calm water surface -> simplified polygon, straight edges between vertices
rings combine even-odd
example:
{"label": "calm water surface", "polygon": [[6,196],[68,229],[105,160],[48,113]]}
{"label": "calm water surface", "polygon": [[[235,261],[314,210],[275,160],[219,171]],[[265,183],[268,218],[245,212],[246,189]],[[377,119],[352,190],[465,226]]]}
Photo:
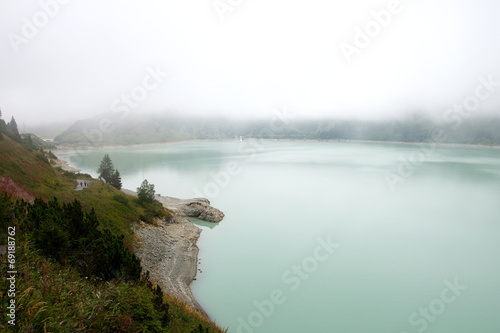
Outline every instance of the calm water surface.
{"label": "calm water surface", "polygon": [[[104,153],[108,153],[122,176],[124,188],[136,189],[144,178],[155,184],[157,193],[184,198],[203,195],[227,215],[219,225],[199,224],[203,231],[199,243],[202,272],[192,286],[195,296],[213,319],[231,332],[279,332],[400,333],[405,332],[500,333],[500,163],[500,150],[441,147],[427,155],[411,174],[400,165],[421,148],[413,145],[312,142],[203,142],[109,149],[70,151],[63,157],[73,165],[94,176]],[[387,173],[400,167],[404,176],[391,188],[386,179]]]}

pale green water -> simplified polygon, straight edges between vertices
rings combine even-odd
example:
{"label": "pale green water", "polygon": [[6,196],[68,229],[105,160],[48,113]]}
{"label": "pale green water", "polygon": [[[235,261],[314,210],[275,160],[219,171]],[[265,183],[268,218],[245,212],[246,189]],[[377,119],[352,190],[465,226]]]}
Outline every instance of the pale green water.
{"label": "pale green water", "polygon": [[[121,173],[125,188],[135,189],[144,178],[155,184],[158,193],[185,198],[203,193],[227,215],[224,221],[212,228],[204,227],[199,243],[202,272],[192,286],[195,296],[213,319],[232,332],[280,332],[399,333],[403,332],[496,333],[500,332],[500,202],[500,149],[437,148],[403,183],[398,183],[393,193],[385,178],[385,173],[398,167],[401,158],[405,158],[419,147],[410,145],[301,142],[262,142],[253,150],[250,142],[203,142],[144,147],[73,152],[67,158],[71,164],[93,175],[104,153],[108,153]],[[326,241],[328,237],[340,246],[329,253],[319,247],[318,237]],[[451,291],[444,280],[454,283],[455,279],[468,289]],[[218,173],[221,186],[216,186],[212,175]],[[293,265],[303,266],[302,271],[293,271]],[[260,311],[254,302],[265,306]],[[280,304],[269,305],[272,299]]]}

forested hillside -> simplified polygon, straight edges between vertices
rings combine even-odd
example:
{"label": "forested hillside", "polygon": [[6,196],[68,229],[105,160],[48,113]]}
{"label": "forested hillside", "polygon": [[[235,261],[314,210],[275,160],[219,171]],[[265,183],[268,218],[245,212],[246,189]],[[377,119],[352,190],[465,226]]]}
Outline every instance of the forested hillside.
{"label": "forested hillside", "polygon": [[325,119],[320,120],[302,119],[285,119],[275,116],[267,120],[231,120],[227,118],[185,118],[174,115],[163,116],[157,115],[129,115],[125,120],[113,114],[110,114],[78,121],[54,139],[59,144],[95,146],[110,145],[123,145],[166,142],[186,140],[210,140],[231,139],[241,136],[246,138],[281,139],[340,140],[362,140],[416,142],[431,142],[433,138],[433,131],[439,130],[445,134],[440,143],[500,145],[500,118],[491,116],[465,118],[455,117],[446,120],[434,120],[422,114],[414,114],[398,120],[369,121]]}

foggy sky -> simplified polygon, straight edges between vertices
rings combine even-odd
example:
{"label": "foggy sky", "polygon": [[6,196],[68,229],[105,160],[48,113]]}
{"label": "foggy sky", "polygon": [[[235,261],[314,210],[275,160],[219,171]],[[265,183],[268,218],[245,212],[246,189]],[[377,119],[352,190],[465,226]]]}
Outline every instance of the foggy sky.
{"label": "foggy sky", "polygon": [[[494,0],[403,0],[399,1],[265,0],[119,0],[42,0],[0,1],[0,107],[6,120],[15,115],[18,123],[34,124],[41,121],[66,121],[90,117],[100,113],[126,109],[138,112],[159,112],[166,111],[190,114],[267,117],[273,108],[285,106],[300,117],[319,116],[358,118],[395,117],[404,112],[424,111],[439,115],[474,92],[481,77],[493,76],[500,83],[500,4]],[[478,112],[500,112],[500,88],[486,100],[482,101]],[[358,48],[348,61],[341,45],[348,45]],[[368,45],[357,32],[372,27]],[[141,99],[124,102],[123,97],[133,92]]]}

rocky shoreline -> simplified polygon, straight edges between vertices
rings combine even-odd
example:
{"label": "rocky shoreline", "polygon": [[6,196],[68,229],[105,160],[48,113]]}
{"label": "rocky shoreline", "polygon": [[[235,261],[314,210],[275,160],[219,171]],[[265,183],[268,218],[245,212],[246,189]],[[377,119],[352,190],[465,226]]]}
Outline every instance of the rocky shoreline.
{"label": "rocky shoreline", "polygon": [[156,199],[163,204],[164,207],[177,214],[181,216],[190,217],[196,218],[204,221],[218,223],[224,218],[224,214],[219,210],[211,206],[210,201],[205,198],[184,199],[180,199],[164,196],[158,196]]}
{"label": "rocky shoreline", "polygon": [[135,254],[140,258],[143,271],[149,271],[150,279],[153,283],[157,284],[166,292],[187,304],[193,309],[208,317],[203,309],[196,300],[191,292],[190,285],[195,278],[197,273],[197,264],[199,249],[196,244],[201,232],[202,231],[185,218],[177,216],[167,222],[163,221],[154,225],[149,225],[142,222],[134,228],[135,235],[138,237],[138,245],[135,250]]}
{"label": "rocky shoreline", "polygon": [[[54,162],[55,166],[56,167],[60,167],[62,170],[70,172],[77,173],[81,171],[81,170],[71,167],[67,161],[60,159],[58,155],[58,158],[51,160]],[[58,152],[56,151],[55,151],[56,153]]]}
{"label": "rocky shoreline", "polygon": [[[196,277],[199,248],[196,243],[202,231],[186,218],[193,217],[210,222],[220,222],[224,216],[222,212],[211,206],[209,201],[203,198],[189,199],[180,199],[158,195],[156,199],[173,214],[170,219],[163,221],[158,220],[155,224],[147,224],[142,222],[135,226],[134,232],[138,239],[135,253],[141,260],[143,271],[149,271],[151,281],[157,284],[166,292],[187,304],[196,311],[208,317],[191,292],[190,285]],[[122,190],[125,194],[136,195],[132,190]]]}
{"label": "rocky shoreline", "polygon": [[[224,218],[224,214],[219,210],[211,206],[209,200],[204,198],[186,199],[179,199],[166,196],[156,195],[155,199],[159,201],[172,215],[169,219],[164,221],[158,220],[153,225],[140,222],[134,226],[134,232],[137,237],[137,245],[134,253],[140,258],[143,271],[149,271],[151,281],[159,286],[166,292],[188,305],[194,310],[207,317],[206,313],[194,297],[190,288],[192,281],[196,278],[199,248],[196,244],[202,230],[186,218],[192,217],[209,222],[218,223]],[[74,172],[81,171],[72,167],[65,160],[57,159],[56,165],[67,171]],[[125,194],[137,196],[136,192],[125,189],[121,189]]]}

